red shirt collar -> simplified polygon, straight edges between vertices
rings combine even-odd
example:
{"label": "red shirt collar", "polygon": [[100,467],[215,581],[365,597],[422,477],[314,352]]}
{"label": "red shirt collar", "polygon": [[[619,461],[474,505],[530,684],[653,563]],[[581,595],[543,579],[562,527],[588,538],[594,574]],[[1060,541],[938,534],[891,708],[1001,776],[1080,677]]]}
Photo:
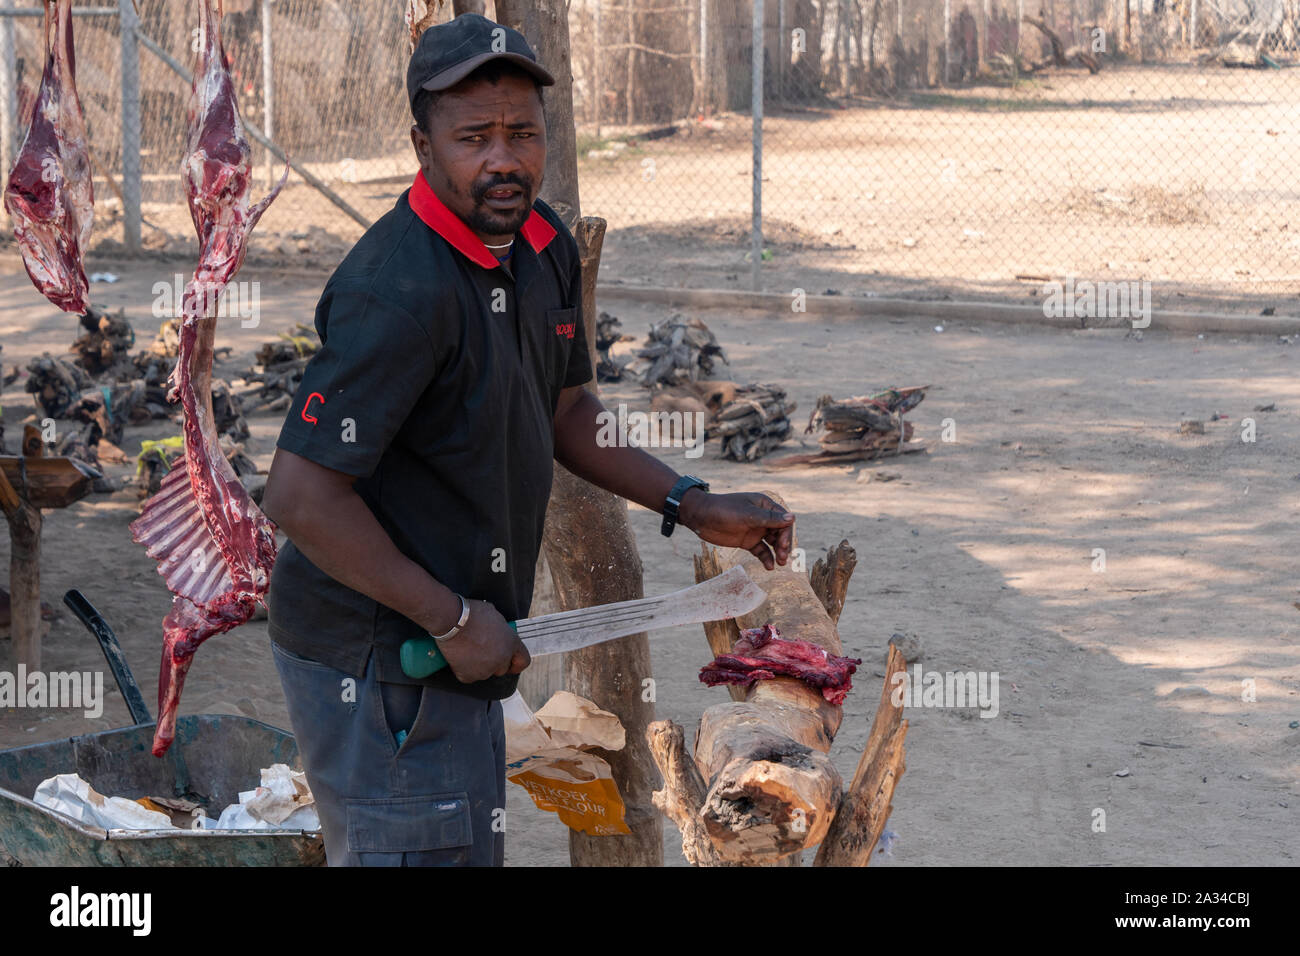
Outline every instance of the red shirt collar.
{"label": "red shirt collar", "polygon": [[[427,225],[473,262],[485,268],[497,268],[501,263],[471,229],[436,196],[420,169],[417,173],[409,194],[409,203],[416,215]],[[540,253],[556,234],[555,228],[534,208],[520,230],[524,237],[536,252]]]}

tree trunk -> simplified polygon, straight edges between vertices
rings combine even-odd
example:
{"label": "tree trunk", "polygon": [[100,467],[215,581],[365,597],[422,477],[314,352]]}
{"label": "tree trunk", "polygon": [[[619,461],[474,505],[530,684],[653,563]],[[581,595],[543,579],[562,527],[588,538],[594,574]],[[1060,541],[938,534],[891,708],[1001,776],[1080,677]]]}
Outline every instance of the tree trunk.
{"label": "tree trunk", "polygon": [[[599,752],[610,764],[625,805],[625,821],[633,833],[626,836],[596,836],[570,831],[571,862],[575,865],[626,866],[662,866],[662,819],[653,806],[652,793],[657,782],[645,730],[654,719],[654,693],[648,637],[642,633],[567,654],[567,688],[617,715],[627,732],[627,743],[620,752]],[[589,484],[558,465],[543,541],[562,609],[569,609],[643,598],[642,565],[627,519],[627,504],[622,498]],[[595,366],[595,288],[605,221],[589,216],[579,222],[576,234],[582,255],[584,316],[589,352]],[[595,379],[586,388],[596,393]]]}
{"label": "tree trunk", "polygon": [[579,217],[576,139],[573,117],[573,84],[566,4],[560,0],[496,0],[497,21],[522,33],[532,47],[540,63],[555,79],[555,85],[543,89],[547,133],[547,155],[542,198],[552,206],[566,226],[573,230]]}
{"label": "tree trunk", "polygon": [[860,5],[860,0],[849,0],[849,31],[852,48],[850,60],[850,93],[862,93],[864,65],[862,51],[862,41],[864,22],[863,12]]}
{"label": "tree trunk", "polygon": [[875,74],[876,64],[874,38],[878,28],[881,0],[874,0],[870,18],[868,33],[866,42],[867,46],[867,64],[869,76]]}
{"label": "tree trunk", "polygon": [[[653,694],[642,695],[643,681],[651,677],[648,639],[644,633],[567,654],[568,688],[618,716],[626,729],[627,744],[621,752],[603,752],[624,801],[630,836],[596,836],[570,831],[570,855],[573,866],[662,866],[662,818],[653,806],[654,772],[644,731],[654,717]],[[543,545],[560,607],[565,610],[639,598],[644,596],[640,558],[626,516],[625,501],[579,479],[557,464],[546,522]],[[595,365],[595,288],[605,221],[592,218],[580,220],[567,7],[561,0],[497,0],[497,20],[522,32],[557,83],[546,92],[548,153],[543,196],[575,234],[582,260],[582,312],[593,369]],[[596,393],[595,379],[586,388]]]}
{"label": "tree trunk", "polygon": [[[829,86],[842,94],[840,62],[841,58],[842,34],[844,30],[843,4],[837,0],[835,24],[830,51],[830,55],[826,64],[825,74]],[[822,0],[829,5],[830,0]]]}
{"label": "tree trunk", "polygon": [[636,23],[634,7],[634,0],[624,0],[626,7],[626,20],[628,39],[625,92],[626,106],[626,122],[629,126],[636,123],[637,69],[637,63],[639,52],[634,46],[637,42]]}

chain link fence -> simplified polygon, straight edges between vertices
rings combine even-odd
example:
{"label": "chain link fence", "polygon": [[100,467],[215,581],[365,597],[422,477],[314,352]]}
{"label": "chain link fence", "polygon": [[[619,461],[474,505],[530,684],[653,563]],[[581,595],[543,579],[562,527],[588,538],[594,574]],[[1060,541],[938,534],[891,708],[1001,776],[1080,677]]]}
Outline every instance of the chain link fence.
{"label": "chain link fence", "polygon": [[[1300,293],[1300,228],[1292,230],[1300,176],[1299,0],[763,0],[761,284],[768,289],[849,290],[878,294],[1014,296],[1063,276],[1152,281],[1171,296],[1214,297],[1225,303]],[[664,284],[747,288],[751,266],[753,119],[753,0],[572,0],[569,10],[583,212],[608,219],[613,277]],[[254,235],[251,255],[291,262],[336,262],[363,230],[355,215],[371,221],[388,210],[415,173],[404,88],[407,45],[400,0],[226,0],[225,38],[246,119],[266,131],[322,189],[295,174]],[[188,84],[153,48],[192,69],[196,10],[181,0],[140,0],[140,67],[143,246],[181,254],[195,247],[177,170],[185,140]],[[116,16],[76,18],[78,79],[97,169],[96,238],[103,253],[123,241],[120,26]],[[39,17],[8,17],[18,129],[24,130],[43,64]],[[266,150],[254,145],[262,190],[282,167]]]}

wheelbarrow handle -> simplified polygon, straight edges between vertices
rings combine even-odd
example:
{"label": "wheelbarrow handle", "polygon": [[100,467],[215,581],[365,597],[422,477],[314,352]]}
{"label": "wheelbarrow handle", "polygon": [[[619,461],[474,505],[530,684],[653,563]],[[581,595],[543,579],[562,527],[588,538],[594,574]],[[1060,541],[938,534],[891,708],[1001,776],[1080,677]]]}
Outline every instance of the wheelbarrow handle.
{"label": "wheelbarrow handle", "polygon": [[152,722],[153,718],[129,667],[117,638],[108,623],[80,591],[72,588],[63,595],[63,602],[97,639],[130,712],[134,724],[147,724]]}

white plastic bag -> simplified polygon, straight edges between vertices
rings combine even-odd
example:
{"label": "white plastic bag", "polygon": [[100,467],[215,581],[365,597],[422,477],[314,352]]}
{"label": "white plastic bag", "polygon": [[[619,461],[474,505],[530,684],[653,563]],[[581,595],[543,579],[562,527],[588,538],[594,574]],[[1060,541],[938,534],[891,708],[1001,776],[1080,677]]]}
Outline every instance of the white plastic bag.
{"label": "white plastic bag", "polygon": [[167,815],[149,809],[130,799],[119,797],[104,797],[76,774],[62,774],[43,781],[36,790],[33,800],[37,805],[62,813],[82,823],[106,829],[133,829],[137,830],[176,829]]}

